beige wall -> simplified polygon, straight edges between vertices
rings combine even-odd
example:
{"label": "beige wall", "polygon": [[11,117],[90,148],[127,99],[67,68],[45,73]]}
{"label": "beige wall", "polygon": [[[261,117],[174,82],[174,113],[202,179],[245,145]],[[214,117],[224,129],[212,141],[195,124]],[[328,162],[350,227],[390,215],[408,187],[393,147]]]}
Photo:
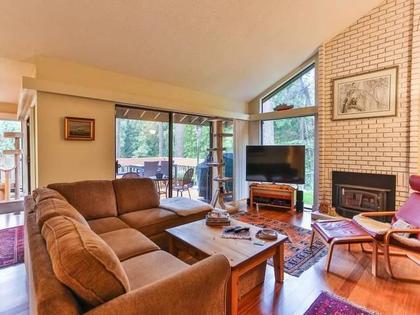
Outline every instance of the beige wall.
{"label": "beige wall", "polygon": [[[114,179],[115,139],[115,126],[114,103],[110,102],[46,93],[38,92],[36,109],[37,147],[37,187],[44,186],[50,183],[75,181],[89,179]],[[63,126],[65,116],[95,118],[96,137],[94,141],[64,141]]]}
{"label": "beige wall", "polygon": [[17,104],[10,103],[6,103],[0,102],[0,119],[16,119],[17,117]]}
{"label": "beige wall", "polygon": [[78,96],[111,101],[115,103],[124,103],[181,112],[240,119],[247,119],[247,104],[220,96],[200,91],[184,88],[161,82],[138,78],[81,64],[51,58],[40,57],[36,58],[37,75],[36,79],[30,78],[24,78],[22,87],[39,91]]}

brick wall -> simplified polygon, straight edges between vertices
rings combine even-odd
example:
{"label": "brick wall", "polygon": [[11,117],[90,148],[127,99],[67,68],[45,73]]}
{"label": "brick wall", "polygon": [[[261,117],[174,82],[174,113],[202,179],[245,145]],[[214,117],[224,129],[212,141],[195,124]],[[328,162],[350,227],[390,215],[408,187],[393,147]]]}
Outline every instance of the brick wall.
{"label": "brick wall", "polygon": [[[335,37],[321,46],[319,50],[318,82],[319,124],[319,201],[325,200],[331,202],[331,175],[333,170],[397,175],[396,203],[399,207],[408,197],[408,175],[419,170],[419,157],[418,150],[419,134],[420,74],[420,34],[418,22],[420,15],[420,0],[387,0]],[[336,121],[332,121],[333,87],[333,79],[398,65],[397,115],[393,117],[374,118]]]}

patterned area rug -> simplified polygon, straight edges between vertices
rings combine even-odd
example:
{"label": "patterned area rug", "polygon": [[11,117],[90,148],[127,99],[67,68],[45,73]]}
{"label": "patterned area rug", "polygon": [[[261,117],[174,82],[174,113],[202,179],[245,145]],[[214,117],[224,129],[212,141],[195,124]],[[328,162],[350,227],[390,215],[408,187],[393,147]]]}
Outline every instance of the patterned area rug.
{"label": "patterned area rug", "polygon": [[[327,249],[323,242],[316,238],[312,247],[312,248],[309,247],[311,235],[311,230],[306,229],[273,219],[267,218],[262,215],[243,213],[238,213],[240,214],[233,215],[232,218],[257,226],[263,228],[272,228],[280,233],[288,236],[288,240],[285,244],[285,272],[293,276],[299,277],[301,274],[312,266],[327,254]],[[270,260],[269,264],[273,264]]]}
{"label": "patterned area rug", "polygon": [[24,239],[23,235],[24,231],[23,226],[19,226],[0,230],[0,268],[9,266],[20,263],[24,262]]}
{"label": "patterned area rug", "polygon": [[347,301],[343,298],[335,295],[329,292],[323,292],[321,293],[304,314],[305,315],[376,315],[377,313],[366,309],[362,307],[351,303]]}

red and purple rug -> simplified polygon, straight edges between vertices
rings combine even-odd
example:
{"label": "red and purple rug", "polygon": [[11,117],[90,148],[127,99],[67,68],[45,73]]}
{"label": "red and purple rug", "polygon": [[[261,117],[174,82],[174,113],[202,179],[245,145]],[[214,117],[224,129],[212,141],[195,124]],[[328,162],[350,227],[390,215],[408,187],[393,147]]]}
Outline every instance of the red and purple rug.
{"label": "red and purple rug", "polygon": [[20,263],[24,262],[24,230],[23,226],[19,226],[0,230],[0,268],[9,266]]}
{"label": "red and purple rug", "polygon": [[329,292],[325,291],[321,293],[304,314],[305,315],[377,315],[377,313],[366,309],[360,306],[350,303],[343,298],[335,295]]}
{"label": "red and purple rug", "polygon": [[[312,266],[327,254],[327,249],[324,243],[317,238],[315,239],[312,247],[309,246],[312,232],[310,230],[286,223],[281,221],[268,218],[262,215],[243,213],[239,213],[232,216],[232,218],[260,227],[273,229],[282,234],[288,236],[288,240],[285,244],[285,272],[293,276],[299,277],[301,274]],[[272,265],[271,261],[268,262]]]}

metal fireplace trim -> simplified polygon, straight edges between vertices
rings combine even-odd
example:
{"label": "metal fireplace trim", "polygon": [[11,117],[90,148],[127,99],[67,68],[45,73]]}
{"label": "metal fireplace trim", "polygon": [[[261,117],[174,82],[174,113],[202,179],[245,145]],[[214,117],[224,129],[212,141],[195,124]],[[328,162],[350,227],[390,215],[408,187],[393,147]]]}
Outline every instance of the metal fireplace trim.
{"label": "metal fireplace trim", "polygon": [[[337,193],[339,201],[339,206],[349,209],[361,211],[363,212],[382,211],[385,209],[387,202],[387,194],[391,192],[391,189],[386,189],[364,186],[354,185],[340,184],[336,184],[337,189]],[[360,206],[349,205],[343,202],[344,195],[342,190],[347,190],[347,192],[352,191],[356,194],[366,195],[371,195],[372,198],[374,198],[377,205],[376,209],[369,208]],[[360,204],[362,205],[363,200],[360,200]]]}

